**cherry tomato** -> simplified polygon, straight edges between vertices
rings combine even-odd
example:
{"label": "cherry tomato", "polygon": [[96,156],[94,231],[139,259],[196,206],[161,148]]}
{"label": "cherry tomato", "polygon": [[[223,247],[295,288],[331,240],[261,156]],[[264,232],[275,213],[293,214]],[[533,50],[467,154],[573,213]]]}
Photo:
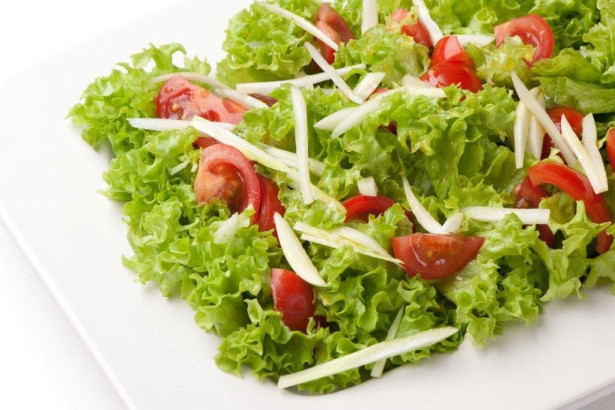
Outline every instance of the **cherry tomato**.
{"label": "cherry tomato", "polygon": [[274,182],[261,175],[257,175],[260,187],[260,210],[258,218],[259,231],[268,231],[276,228],[273,217],[276,212],[283,216],[285,212],[285,209],[278,198],[279,188]]}
{"label": "cherry tomato", "polygon": [[[320,7],[316,15],[316,19],[314,25],[326,34],[334,42],[339,45],[341,43],[346,43],[351,39],[355,38],[347,23],[332,7],[325,3],[323,3]],[[335,61],[335,51],[325,43],[317,39],[315,40],[320,49],[321,54],[330,65]],[[319,68],[312,63],[312,67],[319,70]]]}
{"label": "cherry tomato", "polygon": [[494,28],[494,32],[496,40],[496,45],[499,47],[504,41],[506,37],[519,36],[524,44],[530,45],[537,48],[530,64],[542,59],[550,58],[551,56],[554,44],[554,37],[551,29],[548,23],[539,15],[528,15],[526,16],[517,18],[505,23],[499,25]]}
{"label": "cherry tomato", "polygon": [[[554,107],[547,110],[548,115],[555,124],[558,130],[561,132],[561,120],[563,114],[570,124],[574,132],[579,136],[582,134],[582,126],[583,114],[573,108],[565,107]],[[555,148],[555,145],[549,136],[546,133],[543,142],[542,153],[541,158],[543,159],[549,156],[552,148]]]}
{"label": "cherry tomato", "polygon": [[476,257],[485,239],[481,237],[467,237],[449,234],[436,234],[414,233],[410,235],[392,238],[392,245],[395,257],[404,262],[404,270],[411,276],[419,275],[424,279],[441,279],[452,275],[458,272]]}
{"label": "cherry tomato", "polygon": [[434,86],[441,87],[445,87],[454,84],[463,89],[473,92],[477,92],[482,89],[482,85],[476,73],[472,68],[459,64],[442,63],[432,67],[424,74],[419,78],[424,81],[425,81]]}
{"label": "cherry tomato", "polygon": [[373,196],[359,195],[348,199],[341,204],[346,208],[346,222],[354,220],[360,220],[367,223],[369,219],[369,215],[374,215],[379,216],[396,203],[393,199],[383,196]]}
{"label": "cherry tomato", "polygon": [[433,67],[443,63],[456,64],[461,64],[473,68],[473,63],[469,56],[459,42],[456,36],[445,36],[436,44],[433,51],[430,65]]}
{"label": "cherry tomato", "polygon": [[243,114],[247,108],[230,100],[220,98],[206,89],[190,82],[180,75],[176,75],[165,82],[160,91],[156,99],[156,103],[157,117],[162,118],[188,120],[197,115],[212,121],[221,122],[237,123],[241,122]]}
{"label": "cherry tomato", "polygon": [[[587,214],[593,222],[598,223],[611,222],[611,217],[608,208],[604,199],[601,195],[595,193],[588,179],[584,175],[573,169],[564,165],[555,163],[542,163],[533,166],[528,169],[528,174],[532,184],[537,185],[545,183],[555,185],[570,196],[577,201],[581,200],[584,202]],[[605,230],[598,234],[596,247],[596,251],[601,254],[609,250],[613,239]]]}
{"label": "cherry tomato", "polygon": [[225,200],[231,212],[241,212],[249,205],[253,206],[255,213],[253,223],[257,220],[260,208],[261,192],[257,175],[248,159],[238,150],[230,146],[222,144],[217,144],[207,147],[202,151],[199,165],[194,185],[197,200],[199,204],[210,202],[216,198]]}
{"label": "cherry tomato", "polygon": [[[406,35],[412,37],[416,43],[421,44],[427,47],[427,48],[431,48],[432,46],[431,40],[429,34],[423,25],[423,24],[418,21],[416,23],[403,25],[401,28],[401,33]],[[392,19],[398,23],[401,23],[405,19],[408,14],[408,10],[402,8],[398,8],[392,15]]]}
{"label": "cherry tomato", "polygon": [[[529,177],[526,177],[522,183],[515,188],[515,195],[517,199],[515,206],[515,208],[538,208],[541,200],[550,197],[546,190],[539,185],[533,185]],[[555,237],[553,233],[547,225],[537,225],[540,239],[544,241],[550,248],[553,244]]]}
{"label": "cherry tomato", "polygon": [[610,164],[612,169],[615,170],[615,128],[610,128],[607,133],[606,150],[609,161]]}
{"label": "cherry tomato", "polygon": [[315,309],[314,302],[314,293],[310,285],[293,272],[284,269],[272,268],[270,276],[275,310],[282,313],[282,322],[292,330],[305,332],[310,319],[314,314]]}

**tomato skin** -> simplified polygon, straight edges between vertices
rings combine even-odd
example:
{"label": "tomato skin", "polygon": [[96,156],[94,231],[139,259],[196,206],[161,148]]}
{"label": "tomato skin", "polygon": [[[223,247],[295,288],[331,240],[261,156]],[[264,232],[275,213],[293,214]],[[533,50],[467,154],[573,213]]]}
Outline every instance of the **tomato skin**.
{"label": "tomato skin", "polygon": [[[515,204],[515,208],[538,208],[542,199],[550,197],[546,190],[539,185],[533,185],[529,177],[526,177],[522,183],[515,188],[515,195],[517,199],[517,203]],[[555,238],[555,236],[548,226],[549,225],[536,225],[539,232],[539,238],[545,242],[550,247],[552,246]]]}
{"label": "tomato skin", "polygon": [[306,332],[310,317],[314,315],[315,308],[314,303],[314,293],[310,285],[293,272],[288,270],[277,268],[271,269],[270,278],[273,296],[275,310],[282,313],[282,320],[284,324],[292,330]]}
{"label": "tomato skin", "polygon": [[257,176],[259,181],[260,189],[260,210],[258,218],[259,231],[265,231],[274,230],[274,236],[275,234],[274,214],[279,213],[282,217],[285,213],[285,209],[278,198],[279,188],[273,181],[259,174]]}
{"label": "tomato skin", "polygon": [[[549,116],[561,133],[561,123],[562,115],[564,115],[575,133],[579,137],[582,133],[582,128],[583,114],[573,108],[560,106],[548,109],[547,112]],[[548,158],[552,148],[556,148],[555,145],[547,133],[545,135],[542,150],[541,159]]]}
{"label": "tomato skin", "polygon": [[444,36],[435,46],[432,55],[430,64],[432,67],[443,63],[456,64],[461,64],[471,68],[473,68],[473,63],[469,56],[459,42],[456,36]]}
{"label": "tomato skin", "polygon": [[[576,201],[580,200],[584,202],[587,214],[593,222],[598,223],[611,222],[611,217],[608,208],[604,199],[601,195],[595,193],[588,179],[584,175],[573,169],[564,165],[555,163],[543,163],[532,166],[528,170],[528,175],[533,185],[545,184],[543,183],[554,185],[572,197]],[[613,239],[605,230],[598,234],[597,238],[596,251],[601,254],[609,250]]]}
{"label": "tomato skin", "polygon": [[215,144],[202,150],[197,174],[194,182],[194,186],[197,202],[201,204],[210,202],[215,198],[226,200],[230,210],[234,212],[241,212],[251,204],[255,211],[253,222],[257,220],[259,214],[261,197],[258,177],[249,160],[238,150],[230,146],[222,144]]}
{"label": "tomato skin", "polygon": [[[403,25],[401,28],[401,33],[408,36],[412,37],[416,43],[421,44],[428,48],[432,48],[432,43],[429,34],[423,25],[420,21],[415,22],[417,23]],[[391,14],[392,19],[398,23],[401,23],[405,19],[408,14],[408,10],[401,8],[399,8]]]}
{"label": "tomato skin", "polygon": [[342,204],[346,209],[346,218],[345,223],[354,220],[360,220],[367,223],[369,219],[369,215],[379,216],[395,204],[396,202],[392,199],[385,196],[374,196],[358,195],[342,202]]}
{"label": "tomato skin", "polygon": [[606,148],[607,155],[612,169],[615,170],[615,128],[610,128],[607,133]]}
{"label": "tomato skin", "polygon": [[[319,39],[315,39],[316,42],[320,50],[321,54],[329,64],[333,64],[335,59],[335,55],[336,51],[328,45]],[[340,35],[332,28],[327,24],[321,21],[316,21],[315,26],[327,35],[334,42],[339,45],[341,41]],[[318,68],[320,71],[320,67],[313,63],[314,68]]]}
{"label": "tomato skin", "polygon": [[445,278],[453,275],[458,272],[476,257],[485,240],[481,237],[467,237],[449,234],[436,234],[414,233],[410,235],[392,238],[392,245],[395,257],[404,262],[404,269],[411,277],[420,274],[422,279],[433,280]]}
{"label": "tomato skin", "polygon": [[189,120],[197,115],[212,121],[221,122],[227,122],[235,124],[241,122],[243,115],[247,108],[230,100],[220,98],[206,89],[190,82],[180,75],[176,75],[165,82],[158,94],[156,100],[156,110],[158,118]]}
{"label": "tomato skin", "polygon": [[422,80],[436,87],[445,87],[454,84],[465,90],[473,92],[477,92],[482,89],[482,85],[477,75],[473,69],[461,64],[456,64],[442,63],[432,67],[424,74],[419,78]]}
{"label": "tomato skin", "polygon": [[196,148],[202,148],[204,149],[209,147],[210,146],[218,144],[219,142],[215,139],[206,135],[199,135],[198,137],[192,145]]}
{"label": "tomato skin", "polygon": [[554,38],[553,33],[548,23],[540,15],[529,15],[520,17],[494,27],[494,32],[496,40],[496,45],[499,47],[504,41],[506,37],[519,36],[524,44],[534,46],[536,50],[530,65],[537,61],[551,57],[554,44]]}
{"label": "tomato skin", "polygon": [[255,93],[253,93],[248,95],[259,100],[265,103],[268,107],[272,107],[278,101],[276,98],[266,95]]}
{"label": "tomato skin", "polygon": [[[332,41],[339,45],[341,43],[346,43],[355,37],[344,19],[332,7],[323,2],[317,12],[314,25],[330,37]],[[316,39],[316,42],[319,47],[321,53],[325,59],[330,65],[335,61],[335,50],[330,47],[320,40]],[[316,64],[311,64],[314,69],[320,68],[314,65]]]}

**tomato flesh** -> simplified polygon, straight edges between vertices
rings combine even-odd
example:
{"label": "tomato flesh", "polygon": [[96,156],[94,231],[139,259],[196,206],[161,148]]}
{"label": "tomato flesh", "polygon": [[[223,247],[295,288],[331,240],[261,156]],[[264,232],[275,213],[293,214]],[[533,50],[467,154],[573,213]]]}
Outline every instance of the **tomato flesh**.
{"label": "tomato flesh", "polygon": [[158,94],[156,100],[156,109],[158,118],[189,120],[196,116],[200,116],[211,121],[222,122],[227,122],[235,124],[241,122],[243,115],[247,108],[230,100],[221,98],[212,93],[208,90],[192,83],[180,75],[176,75],[165,82]]}
{"label": "tomato flesh", "polygon": [[436,234],[414,233],[410,235],[392,238],[392,245],[395,257],[404,262],[403,269],[411,276],[420,275],[422,279],[435,280],[444,278],[454,275],[476,257],[485,240],[481,237],[467,237],[449,234]]}
{"label": "tomato flesh", "polygon": [[504,41],[506,37],[510,37],[519,36],[523,43],[535,47],[536,51],[530,63],[531,64],[542,59],[550,58],[551,56],[554,44],[554,38],[553,33],[548,23],[540,15],[526,15],[494,27],[494,32],[496,40],[496,45],[499,47]]}
{"label": "tomato flesh", "polygon": [[283,216],[285,212],[285,208],[281,203],[278,197],[279,189],[275,183],[269,179],[261,175],[257,175],[260,187],[260,210],[258,218],[259,231],[267,231],[275,229],[274,214],[278,213]]}
{"label": "tomato flesh", "polygon": [[[561,133],[561,123],[562,115],[566,117],[576,135],[581,137],[582,131],[583,114],[573,108],[565,107],[554,107],[547,110],[549,116]],[[541,158],[544,159],[549,157],[552,148],[556,148],[556,147],[549,135],[545,133],[543,144]]]}
{"label": "tomato flesh", "polygon": [[422,80],[436,87],[445,87],[454,84],[462,89],[474,92],[478,92],[483,88],[479,78],[473,69],[461,64],[442,63],[432,67],[424,74],[419,78]]}
{"label": "tomato flesh", "polygon": [[[517,199],[515,206],[515,208],[538,208],[542,200],[549,197],[549,195],[546,190],[539,185],[533,185],[529,177],[526,177],[522,183],[515,188],[515,195]],[[547,225],[537,225],[540,239],[542,240],[550,247],[552,246],[555,238],[555,236]]]}
{"label": "tomato flesh", "polygon": [[[347,23],[332,7],[325,3],[323,3],[317,12],[314,25],[327,35],[332,41],[339,45],[341,43],[346,43],[352,39],[355,38]],[[329,64],[333,63],[335,59],[335,50],[317,38],[316,41],[322,55]],[[312,69],[319,70],[318,66],[312,63]]]}
{"label": "tomato flesh", "polygon": [[270,278],[273,296],[274,305],[274,309],[282,314],[282,320],[284,324],[292,330],[306,332],[309,320],[314,314],[315,309],[314,302],[314,293],[310,285],[293,272],[283,269],[273,268],[270,274]]}
{"label": "tomato flesh", "polygon": [[469,56],[459,42],[456,36],[446,36],[437,42],[434,48],[432,55],[431,66],[436,66],[443,63],[456,64],[461,64],[473,68],[473,63]]}
{"label": "tomato flesh", "polygon": [[606,148],[607,155],[612,169],[615,170],[615,128],[610,128],[607,133]]}
{"label": "tomato flesh", "polygon": [[234,212],[241,212],[251,204],[255,211],[253,222],[257,220],[259,214],[261,194],[258,177],[249,160],[238,150],[230,146],[222,144],[217,144],[207,147],[202,151],[198,169],[194,184],[196,199],[199,204],[208,203],[215,199],[221,199],[226,201],[230,210]]}
{"label": "tomato flesh", "polygon": [[[428,48],[432,48],[432,43],[428,32],[423,25],[423,24],[418,21],[413,24],[406,24],[401,27],[401,33],[408,36],[412,37],[416,43],[421,44]],[[406,18],[408,14],[408,10],[402,8],[398,8],[392,15],[392,19],[398,23],[400,23]]]}
{"label": "tomato flesh", "polygon": [[342,204],[346,210],[346,222],[354,220],[359,220],[367,223],[369,219],[369,215],[379,216],[395,204],[396,202],[392,199],[385,196],[373,196],[359,195],[346,200]]}
{"label": "tomato flesh", "polygon": [[[575,170],[562,164],[552,163],[543,163],[532,166],[528,170],[528,175],[533,185],[546,184],[550,184],[556,186],[577,201],[582,200],[584,203],[588,217],[595,223],[600,223],[611,222],[611,217],[608,208],[604,199],[601,195],[595,193],[587,177]],[[609,250],[613,239],[605,230],[598,234],[597,238],[596,251],[601,254]]]}

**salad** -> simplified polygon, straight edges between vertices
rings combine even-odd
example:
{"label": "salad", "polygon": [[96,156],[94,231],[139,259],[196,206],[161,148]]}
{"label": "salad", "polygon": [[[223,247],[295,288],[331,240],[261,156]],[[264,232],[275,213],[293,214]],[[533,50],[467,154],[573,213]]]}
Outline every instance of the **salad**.
{"label": "salad", "polygon": [[181,44],[152,45],[88,86],[68,116],[83,128],[82,137],[94,147],[109,143],[115,155],[104,177],[108,198],[124,202],[123,213],[133,254],[122,259],[142,283],[156,282],[164,296],[182,298],[194,308],[196,325],[222,338],[216,360],[221,369],[240,375],[246,366],[259,378],[276,380],[278,385],[321,394],[353,386],[401,365],[419,362],[434,353],[453,352],[464,341],[481,347],[513,321],[536,322],[548,301],[568,297],[585,298],[584,289],[615,281],[614,225],[615,201],[615,57],[615,1],[494,1],[457,2],[453,0],[271,0],[254,2],[230,19],[223,48],[227,53],[214,72],[208,61],[187,55]]}

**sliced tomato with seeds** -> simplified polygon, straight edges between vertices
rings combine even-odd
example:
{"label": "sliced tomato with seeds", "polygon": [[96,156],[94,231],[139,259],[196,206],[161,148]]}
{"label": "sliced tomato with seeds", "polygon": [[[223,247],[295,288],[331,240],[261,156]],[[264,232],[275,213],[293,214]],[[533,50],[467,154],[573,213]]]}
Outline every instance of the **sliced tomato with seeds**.
{"label": "sliced tomato with seeds", "polygon": [[450,234],[440,234],[412,233],[414,234],[392,238],[392,245],[395,257],[404,262],[403,269],[411,276],[420,275],[422,279],[434,280],[446,278],[457,273],[476,257],[485,240],[481,237],[467,237]]}
{"label": "sliced tomato with seeds", "polygon": [[[406,24],[401,27],[401,33],[406,35],[412,37],[416,43],[424,45],[428,48],[432,48],[432,43],[428,32],[420,21],[415,22],[417,23],[410,24]],[[391,17],[395,22],[400,23],[406,18],[409,12],[406,9],[400,8],[393,12]]]}
{"label": "sliced tomato with seeds", "polygon": [[462,64],[442,63],[432,67],[424,74],[419,78],[422,80],[436,87],[444,87],[455,84],[462,89],[474,92],[478,92],[483,88],[480,80],[475,71],[471,68]]}
{"label": "sliced tomato with seeds", "polygon": [[205,148],[201,154],[199,165],[194,183],[196,198],[199,204],[208,203],[215,199],[221,199],[226,201],[229,208],[232,212],[241,212],[251,204],[255,212],[253,222],[256,222],[260,208],[261,192],[258,178],[250,161],[238,150],[230,146],[222,144],[217,144]]}
{"label": "sliced tomato with seeds", "polygon": [[[550,196],[546,190],[539,185],[533,185],[529,177],[526,177],[521,184],[516,187],[514,192],[517,199],[514,207],[519,209],[528,208],[538,208],[542,200],[547,198]],[[539,232],[539,238],[545,242],[550,247],[552,246],[555,238],[555,236],[548,226],[549,225],[536,225]]]}
{"label": "sliced tomato with seeds", "polygon": [[[554,123],[559,131],[561,132],[561,122],[562,116],[565,116],[577,136],[582,136],[582,128],[583,114],[573,108],[567,107],[559,106],[548,109],[547,112],[550,118]],[[551,149],[556,147],[549,135],[545,133],[543,144],[541,158],[542,159],[548,158],[551,152]]]}
{"label": "sliced tomato with seeds", "polygon": [[554,38],[553,33],[548,23],[540,15],[526,15],[512,20],[494,27],[494,32],[496,40],[496,45],[499,47],[504,41],[506,37],[519,36],[523,43],[535,47],[536,51],[530,63],[531,64],[542,59],[550,58],[551,56],[554,44]]}
{"label": "sliced tomato with seeds", "polygon": [[211,121],[222,122],[226,122],[236,124],[242,121],[243,114],[247,108],[231,100],[221,98],[212,93],[208,90],[192,83],[180,75],[176,75],[165,82],[158,94],[156,100],[156,109],[158,118],[189,120],[196,116],[200,116]]}
{"label": "sliced tomato with seeds", "polygon": [[279,188],[275,183],[269,179],[259,174],[257,176],[259,181],[260,189],[260,209],[258,219],[259,231],[267,231],[275,229],[274,214],[279,213],[282,217],[285,213],[285,209],[278,198]]}
{"label": "sliced tomato with seeds", "polygon": [[430,64],[432,67],[443,63],[454,64],[460,64],[468,67],[473,68],[473,63],[469,56],[459,42],[456,36],[445,36],[437,42],[433,51]]}
{"label": "sliced tomato with seeds", "polygon": [[314,292],[310,285],[295,273],[288,270],[277,268],[272,268],[270,276],[274,305],[274,309],[282,314],[282,320],[284,324],[292,330],[306,332],[309,319],[313,316],[315,311],[314,300]]}
{"label": "sliced tomato with seeds", "polygon": [[606,148],[607,155],[612,169],[615,170],[615,128],[610,128],[607,133]]}

